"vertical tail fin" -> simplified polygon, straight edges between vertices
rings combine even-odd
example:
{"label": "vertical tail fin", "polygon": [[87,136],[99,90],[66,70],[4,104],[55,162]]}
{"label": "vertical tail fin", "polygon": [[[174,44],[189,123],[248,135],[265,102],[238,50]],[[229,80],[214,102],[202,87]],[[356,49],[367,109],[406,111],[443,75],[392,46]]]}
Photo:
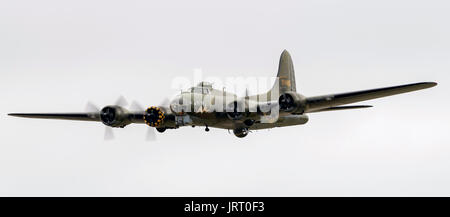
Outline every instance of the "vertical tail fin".
{"label": "vertical tail fin", "polygon": [[287,50],[284,50],[280,56],[279,65],[277,76],[277,80],[271,89],[266,93],[258,95],[258,99],[273,99],[277,100],[280,95],[284,93],[289,91],[296,92],[296,86],[295,73],[291,56]]}
{"label": "vertical tail fin", "polygon": [[270,92],[274,91],[274,88],[279,88],[279,94],[290,91],[296,92],[296,86],[295,73],[291,56],[287,50],[284,50],[280,56],[278,72],[277,75],[278,85],[275,84]]}
{"label": "vertical tail fin", "polygon": [[296,92],[296,88],[295,73],[291,56],[287,50],[284,50],[280,56],[279,67],[277,76],[279,80],[279,84],[280,92],[282,92],[291,91]]}

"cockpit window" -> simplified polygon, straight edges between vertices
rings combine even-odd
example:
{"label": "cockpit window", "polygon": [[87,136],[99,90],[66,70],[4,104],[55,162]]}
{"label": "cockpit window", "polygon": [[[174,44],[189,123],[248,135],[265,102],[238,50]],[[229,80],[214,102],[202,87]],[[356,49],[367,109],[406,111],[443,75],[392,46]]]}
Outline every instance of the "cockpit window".
{"label": "cockpit window", "polygon": [[207,94],[209,93],[209,89],[208,88],[196,87],[192,87],[191,89],[190,87],[190,92],[193,93]]}

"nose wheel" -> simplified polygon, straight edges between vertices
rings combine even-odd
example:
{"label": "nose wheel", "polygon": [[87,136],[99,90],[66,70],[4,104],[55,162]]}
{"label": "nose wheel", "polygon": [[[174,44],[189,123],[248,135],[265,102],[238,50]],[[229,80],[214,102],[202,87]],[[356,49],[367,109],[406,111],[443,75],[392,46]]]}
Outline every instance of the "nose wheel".
{"label": "nose wheel", "polygon": [[207,132],[211,131],[210,130],[206,124],[206,126],[205,131]]}

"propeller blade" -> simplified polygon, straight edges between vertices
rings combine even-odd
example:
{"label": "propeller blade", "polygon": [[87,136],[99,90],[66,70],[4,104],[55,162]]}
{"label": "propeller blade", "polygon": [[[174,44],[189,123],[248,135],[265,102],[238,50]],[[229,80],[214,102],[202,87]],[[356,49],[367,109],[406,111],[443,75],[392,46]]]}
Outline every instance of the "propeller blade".
{"label": "propeller blade", "polygon": [[127,100],[121,95],[117,100],[115,103],[115,105],[123,107],[126,107],[128,104]]}
{"label": "propeller blade", "polygon": [[151,127],[149,127],[147,131],[146,140],[147,141],[155,141],[156,139],[156,135],[153,128]]}
{"label": "propeller blade", "polygon": [[159,105],[164,107],[168,107],[170,103],[170,99],[166,97],[164,99]]}
{"label": "propeller blade", "polygon": [[130,111],[144,111],[144,109],[142,105],[136,101],[132,101],[130,108]]}
{"label": "propeller blade", "polygon": [[98,112],[100,111],[98,107],[94,104],[92,102],[88,101],[86,105],[85,110],[87,112]]}
{"label": "propeller blade", "polygon": [[111,127],[106,126],[105,129],[104,136],[104,140],[110,140],[114,139],[114,135],[113,130]]}

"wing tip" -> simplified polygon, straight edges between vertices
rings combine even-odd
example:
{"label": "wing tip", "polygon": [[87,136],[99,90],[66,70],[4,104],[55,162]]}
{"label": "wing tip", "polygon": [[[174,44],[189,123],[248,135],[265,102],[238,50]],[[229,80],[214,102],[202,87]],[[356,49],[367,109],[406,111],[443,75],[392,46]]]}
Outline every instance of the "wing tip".
{"label": "wing tip", "polygon": [[33,114],[29,113],[31,114],[25,113],[9,113],[6,115],[16,117],[21,117],[30,118],[36,115],[37,114]]}
{"label": "wing tip", "polygon": [[422,82],[419,84],[423,84],[425,87],[426,88],[430,88],[436,86],[437,86],[438,83],[436,82]]}
{"label": "wing tip", "polygon": [[11,116],[19,117],[22,115],[18,113],[9,113],[6,115]]}

